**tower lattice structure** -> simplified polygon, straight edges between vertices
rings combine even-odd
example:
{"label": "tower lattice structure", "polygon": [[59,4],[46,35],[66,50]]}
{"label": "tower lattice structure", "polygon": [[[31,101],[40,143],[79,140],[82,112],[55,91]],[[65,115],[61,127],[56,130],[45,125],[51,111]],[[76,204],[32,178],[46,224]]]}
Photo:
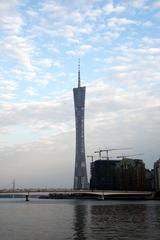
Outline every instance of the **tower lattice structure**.
{"label": "tower lattice structure", "polygon": [[84,129],[84,125],[85,105],[85,95],[86,87],[81,87],[80,72],[80,63],[79,61],[78,70],[78,86],[77,88],[73,88],[74,101],[75,113],[76,136],[76,144],[75,163],[74,182],[74,189],[76,190],[83,189],[87,189],[88,187],[87,171],[86,166],[85,147]]}

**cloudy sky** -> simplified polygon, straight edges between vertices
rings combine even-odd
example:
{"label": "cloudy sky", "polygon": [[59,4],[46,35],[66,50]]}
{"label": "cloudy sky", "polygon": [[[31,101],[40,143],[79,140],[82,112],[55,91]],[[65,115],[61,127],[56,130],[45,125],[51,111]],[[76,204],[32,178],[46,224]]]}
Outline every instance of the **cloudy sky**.
{"label": "cloudy sky", "polygon": [[[159,144],[160,140],[160,12],[160,0],[146,0],[39,0],[0,0],[0,189],[9,186],[15,177],[17,187],[73,187],[75,144],[75,130],[73,96],[72,90],[77,84],[77,66],[78,58],[81,58],[81,74],[82,82],[86,87],[86,115],[85,124],[86,154],[91,154],[99,148],[132,148],[131,150],[120,152],[111,152],[112,156],[143,153],[143,159],[147,168],[152,168],[154,163],[160,156]],[[89,159],[87,159],[88,171],[89,172]]]}

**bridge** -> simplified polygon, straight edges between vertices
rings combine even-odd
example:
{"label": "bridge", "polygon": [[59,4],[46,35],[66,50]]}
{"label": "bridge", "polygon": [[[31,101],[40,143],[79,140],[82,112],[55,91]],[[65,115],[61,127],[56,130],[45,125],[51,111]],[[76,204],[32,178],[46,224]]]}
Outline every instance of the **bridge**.
{"label": "bridge", "polygon": [[155,193],[156,192],[142,191],[122,191],[96,190],[92,191],[92,190],[53,190],[52,191],[48,190],[39,191],[28,189],[28,190],[2,191],[0,191],[0,196],[1,198],[10,197],[26,198],[26,200],[30,198],[40,198],[61,199],[97,199],[101,200],[114,199],[146,199],[144,200],[154,199]]}

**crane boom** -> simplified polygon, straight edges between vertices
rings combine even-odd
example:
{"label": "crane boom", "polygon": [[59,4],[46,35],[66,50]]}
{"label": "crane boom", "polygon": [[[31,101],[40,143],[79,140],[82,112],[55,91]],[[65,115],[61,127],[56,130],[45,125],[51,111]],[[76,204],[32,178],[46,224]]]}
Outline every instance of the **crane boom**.
{"label": "crane boom", "polygon": [[102,150],[99,150],[94,152],[95,153],[99,153],[99,157],[101,160],[101,156]]}
{"label": "crane boom", "polygon": [[140,155],[145,155],[142,153],[138,154],[128,155],[117,156],[117,158],[121,158],[124,159],[128,157]]}
{"label": "crane boom", "polygon": [[115,148],[111,149],[104,149],[100,151],[102,152],[106,152],[107,156],[107,160],[109,160],[109,151],[122,150],[130,150],[132,148]]}
{"label": "crane boom", "polygon": [[95,156],[96,157],[98,156],[91,155],[87,155],[87,158],[91,158],[92,163]]}

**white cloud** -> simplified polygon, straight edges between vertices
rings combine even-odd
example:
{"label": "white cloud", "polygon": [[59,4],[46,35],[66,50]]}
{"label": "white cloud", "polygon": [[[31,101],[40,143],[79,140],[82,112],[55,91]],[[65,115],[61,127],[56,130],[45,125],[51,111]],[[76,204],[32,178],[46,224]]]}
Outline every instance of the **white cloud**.
{"label": "white cloud", "polygon": [[1,0],[0,5],[0,11],[6,11],[11,9],[15,7],[22,2],[20,1],[22,0],[11,0],[10,2],[3,0]]}
{"label": "white cloud", "polygon": [[60,53],[60,50],[58,48],[51,46],[48,47],[49,46],[47,46],[50,51],[52,51],[54,53]]}
{"label": "white cloud", "polygon": [[74,10],[76,11],[71,12],[69,16],[70,19],[73,20],[75,21],[73,22],[82,23],[83,23],[84,19],[84,17],[78,10]]}
{"label": "white cloud", "polygon": [[9,2],[7,1],[1,0],[0,3],[0,13],[1,11],[0,19],[0,23],[3,29],[4,29],[9,32],[8,33],[8,34],[21,32],[20,31],[24,22],[22,18],[17,9],[18,9],[19,5],[21,4],[21,0],[13,0]]}
{"label": "white cloud", "polygon": [[83,44],[85,45],[82,45],[78,47],[76,48],[78,49],[72,50],[67,51],[67,54],[75,56],[83,56],[84,55],[92,49],[92,46],[88,44]]}
{"label": "white cloud", "polygon": [[32,9],[28,9],[30,10],[27,10],[27,14],[33,17],[38,17],[38,12]]}
{"label": "white cloud", "polygon": [[[7,104],[5,103],[1,104],[1,109],[0,118],[1,126],[11,126],[11,125],[15,126],[20,125],[30,127],[33,129],[34,123],[35,125],[35,129],[37,129],[38,124],[47,126],[47,129],[50,125],[52,129],[54,124],[56,129],[59,131],[64,129],[64,125],[68,124],[68,126],[72,118],[73,113],[73,109],[71,108],[72,102],[71,100],[70,102],[70,97],[65,97],[65,94],[64,94],[61,101],[58,99],[54,101],[28,102],[24,102],[12,104]],[[26,94],[33,96],[37,93],[36,92],[34,88],[30,86],[26,91]],[[61,121],[61,119],[65,119],[65,121]]]}
{"label": "white cloud", "polygon": [[16,33],[20,32],[21,28],[23,24],[23,21],[21,17],[19,16],[5,16],[2,18],[1,16],[0,21],[1,27],[2,25],[4,29],[7,30],[9,31],[7,32],[11,31]]}
{"label": "white cloud", "polygon": [[156,54],[160,54],[160,48],[149,48],[148,50],[149,54],[154,54],[152,55]]}
{"label": "white cloud", "polygon": [[150,27],[154,25],[153,24],[151,21],[147,21],[142,24],[146,27]]}
{"label": "white cloud", "polygon": [[5,101],[11,100],[16,96],[17,84],[16,82],[12,81],[4,80],[1,76],[0,78],[0,99],[1,101],[4,100],[2,101],[7,100]]}
{"label": "white cloud", "polygon": [[92,48],[92,46],[90,45],[84,45],[86,44],[82,45],[81,44],[80,48],[83,52],[83,50],[88,50]]}
{"label": "white cloud", "polygon": [[25,90],[25,93],[29,96],[33,96],[37,95],[36,90],[31,86],[29,87]]}
{"label": "white cloud", "polygon": [[56,14],[60,15],[64,14],[65,8],[57,2],[55,1],[45,1],[42,6],[42,10],[45,11],[53,13],[51,14]]}
{"label": "white cloud", "polygon": [[[74,43],[72,42],[79,43],[81,39],[82,37],[83,39],[83,34],[91,34],[93,29],[92,28],[92,22],[100,15],[101,11],[100,9],[94,9],[91,7],[87,8],[85,4],[82,8],[80,6],[76,8],[71,8],[73,7],[66,3],[63,5],[55,1],[48,1],[43,3],[40,12],[43,13],[43,12],[47,14],[47,17],[45,18],[42,16],[41,20],[39,24],[39,29],[35,30],[38,31],[38,30],[53,35],[51,36],[66,38],[64,39],[68,42]],[[52,26],[50,23],[52,20]]]}
{"label": "white cloud", "polygon": [[31,56],[33,52],[33,48],[34,49],[32,45],[28,40],[21,36],[20,36],[12,35],[14,36],[10,36],[3,39],[3,43],[1,40],[0,45],[1,55],[2,53],[7,57],[12,58],[18,60],[18,62],[30,70],[33,70],[31,60]]}
{"label": "white cloud", "polygon": [[107,14],[117,13],[121,13],[125,11],[126,9],[126,7],[122,5],[118,4],[114,6],[112,2],[108,3],[103,7],[104,12]]}
{"label": "white cloud", "polygon": [[96,21],[97,20],[97,16],[98,17],[102,14],[102,10],[100,9],[92,9],[88,11],[85,13],[85,16],[90,18],[91,20]]}
{"label": "white cloud", "polygon": [[120,71],[125,71],[130,69],[130,66],[126,65],[118,65],[120,66],[115,66],[111,67],[111,70]]}
{"label": "white cloud", "polygon": [[99,34],[100,34],[99,38],[96,37],[97,40],[100,41],[105,40],[110,41],[114,39],[115,38],[119,38],[122,32],[126,31],[126,29],[132,26],[137,25],[137,21],[131,19],[116,17],[111,17],[106,20],[106,26],[105,30],[101,31],[101,29]]}
{"label": "white cloud", "polygon": [[160,2],[158,1],[154,1],[153,3],[153,7],[158,10],[160,7]]}
{"label": "white cloud", "polygon": [[7,135],[11,133],[11,132],[14,130],[8,127],[2,127],[4,128],[0,128],[0,135],[4,135],[5,134],[6,135],[7,133]]}
{"label": "white cloud", "polygon": [[144,8],[145,4],[145,0],[133,0],[129,2],[129,6],[130,4],[132,8],[133,7],[137,9],[139,9]]}
{"label": "white cloud", "polygon": [[108,27],[113,28],[117,27],[118,26],[124,26],[132,24],[136,24],[136,21],[135,20],[131,20],[126,18],[120,18],[112,17],[114,18],[110,18],[108,21],[108,25],[107,23]]}
{"label": "white cloud", "polygon": [[[11,176],[16,176],[16,186],[21,188],[26,187],[68,187],[72,187],[74,157],[72,154],[70,147],[72,148],[75,144],[72,144],[74,137],[73,132],[62,135],[57,135],[55,139],[54,137],[42,138],[34,142],[23,144],[18,144],[11,147],[6,147],[1,150],[1,184],[1,188],[9,184],[5,184],[12,181],[13,177]],[[6,180],[6,171],[9,178],[8,176]],[[66,155],[64,162],[64,155]],[[68,140],[70,143],[68,146]],[[54,174],[52,173],[54,168]],[[58,147],[61,146],[61,149]]]}
{"label": "white cloud", "polygon": [[44,67],[48,68],[53,67],[61,67],[61,63],[58,61],[54,61],[53,59],[49,58],[40,58],[35,61],[36,66],[37,64],[41,67],[43,68]]}

